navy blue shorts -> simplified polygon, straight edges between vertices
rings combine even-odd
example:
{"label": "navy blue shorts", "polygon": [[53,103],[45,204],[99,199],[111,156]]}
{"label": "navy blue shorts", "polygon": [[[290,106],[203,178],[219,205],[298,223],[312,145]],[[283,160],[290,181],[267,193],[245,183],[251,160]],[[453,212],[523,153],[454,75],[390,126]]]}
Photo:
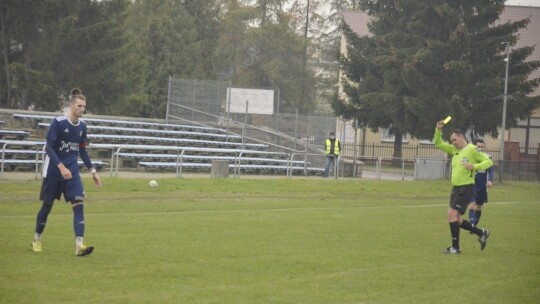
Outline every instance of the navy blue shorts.
{"label": "navy blue shorts", "polygon": [[84,195],[83,187],[82,182],[79,176],[75,176],[68,180],[59,180],[51,178],[44,178],[42,184],[40,195],[40,199],[44,202],[53,202],[55,199],[60,200],[62,193],[66,202],[71,201],[83,201]]}
{"label": "navy blue shorts", "polygon": [[483,205],[483,204],[488,202],[487,191],[485,190],[481,190],[483,191],[474,191],[473,195],[471,196],[470,200],[471,204],[473,202],[477,204],[478,205]]}
{"label": "navy blue shorts", "polygon": [[474,191],[474,185],[470,184],[472,185],[455,186],[452,188],[450,200],[450,208],[458,211],[462,215],[465,213],[469,203],[469,201]]}

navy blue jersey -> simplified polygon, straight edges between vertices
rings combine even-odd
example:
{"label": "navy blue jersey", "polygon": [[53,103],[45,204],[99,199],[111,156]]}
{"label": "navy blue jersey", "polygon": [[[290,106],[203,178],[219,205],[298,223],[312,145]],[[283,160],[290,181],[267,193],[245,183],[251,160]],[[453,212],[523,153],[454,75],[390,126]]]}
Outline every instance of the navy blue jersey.
{"label": "navy blue jersey", "polygon": [[[493,182],[493,167],[491,167],[485,170],[480,170],[476,171],[475,180],[474,187],[475,185],[475,191],[478,192],[482,191],[486,191],[487,187],[487,182],[489,181]],[[491,155],[485,154],[488,155],[491,160]]]}
{"label": "navy blue jersey", "polygon": [[[81,119],[75,124],[71,123],[67,116],[63,115],[55,118],[51,123],[47,135],[47,146],[50,142],[53,144],[52,148],[57,158],[65,167],[71,171],[72,176],[78,176],[79,174],[78,158],[80,153],[80,150],[85,148],[87,137],[87,128],[85,123]],[[47,155],[44,166],[43,175],[45,177],[56,179],[63,179],[57,166],[54,162],[54,157]],[[50,149],[46,149],[46,151],[51,151]]]}

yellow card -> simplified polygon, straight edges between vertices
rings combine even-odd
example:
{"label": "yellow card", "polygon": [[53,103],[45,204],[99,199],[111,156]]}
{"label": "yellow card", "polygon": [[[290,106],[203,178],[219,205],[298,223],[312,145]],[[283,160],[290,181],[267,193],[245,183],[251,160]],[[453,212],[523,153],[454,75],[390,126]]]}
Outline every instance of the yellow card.
{"label": "yellow card", "polygon": [[446,124],[450,121],[452,117],[450,116],[448,116],[442,121]]}

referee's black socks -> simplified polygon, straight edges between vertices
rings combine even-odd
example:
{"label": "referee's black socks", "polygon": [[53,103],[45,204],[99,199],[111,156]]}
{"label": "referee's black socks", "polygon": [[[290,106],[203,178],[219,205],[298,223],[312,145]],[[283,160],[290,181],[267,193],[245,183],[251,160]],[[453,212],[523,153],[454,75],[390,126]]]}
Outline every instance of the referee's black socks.
{"label": "referee's black socks", "polygon": [[456,248],[460,248],[459,245],[459,237],[460,229],[459,222],[457,221],[453,222],[451,222],[449,223],[452,240],[452,247],[458,249]]}
{"label": "referee's black socks", "polygon": [[483,235],[482,234],[482,230],[478,228],[473,226],[469,221],[465,220],[463,220],[461,224],[461,228],[471,231],[479,236]]}

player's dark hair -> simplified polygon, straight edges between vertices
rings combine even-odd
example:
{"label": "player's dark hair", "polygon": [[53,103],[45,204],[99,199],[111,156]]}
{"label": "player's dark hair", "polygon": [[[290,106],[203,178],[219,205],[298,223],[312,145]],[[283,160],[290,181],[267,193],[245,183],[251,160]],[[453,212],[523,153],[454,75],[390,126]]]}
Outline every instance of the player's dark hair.
{"label": "player's dark hair", "polygon": [[464,132],[460,129],[454,129],[453,132],[454,133],[458,135],[465,136]]}
{"label": "player's dark hair", "polygon": [[453,134],[455,134],[464,138],[466,142],[468,142],[467,137],[466,137],[464,132],[460,129],[454,129],[453,132]]}
{"label": "player's dark hair", "polygon": [[79,88],[73,88],[71,91],[70,101],[73,102],[76,100],[74,99],[78,99],[86,101],[86,97],[82,94],[82,90]]}
{"label": "player's dark hair", "polygon": [[484,143],[485,144],[484,140],[482,139],[475,139],[473,143],[476,145],[478,143]]}

